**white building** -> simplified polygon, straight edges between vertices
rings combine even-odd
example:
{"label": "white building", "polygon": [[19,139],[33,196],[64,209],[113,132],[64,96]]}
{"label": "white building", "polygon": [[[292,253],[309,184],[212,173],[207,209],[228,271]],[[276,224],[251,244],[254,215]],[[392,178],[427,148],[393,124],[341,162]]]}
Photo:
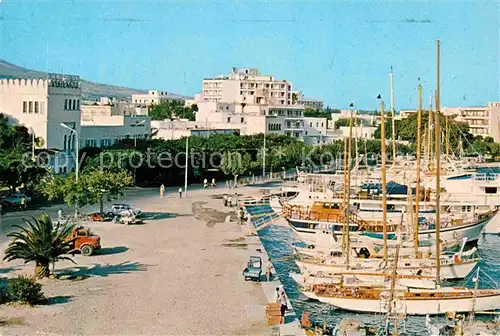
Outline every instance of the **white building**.
{"label": "white building", "polygon": [[313,99],[305,97],[303,93],[300,91],[294,91],[292,94],[293,100],[292,98],[292,102],[298,104],[298,105],[302,105],[306,108],[308,108],[313,109],[318,111],[323,109],[324,103],[322,100]]}
{"label": "white building", "polygon": [[[453,116],[456,121],[468,123],[469,127],[470,133],[476,136],[479,135],[485,137],[491,136],[495,141],[500,142],[500,102],[488,102],[487,106],[475,107],[445,107],[441,108],[441,111],[444,115]],[[417,113],[417,110],[402,110],[400,113],[400,117],[404,119],[412,115]]]}
{"label": "white building", "polygon": [[151,137],[151,119],[147,116],[132,116],[115,115],[111,116],[98,116],[81,120],[81,128],[80,147],[106,147],[111,146],[121,139],[147,139]]}
{"label": "white building", "polygon": [[251,104],[289,105],[292,104],[292,87],[291,83],[285,80],[276,80],[273,76],[260,74],[259,70],[254,68],[238,69],[240,68],[233,68],[231,73],[227,75],[220,75],[215,78],[205,78],[203,81],[203,92],[202,90],[203,101],[212,102],[223,102],[230,103]]}
{"label": "white building", "polygon": [[470,133],[476,136],[478,135],[484,137],[492,137],[496,142],[500,142],[500,102],[488,102],[487,106],[481,107],[452,107],[454,108],[445,107],[441,109],[443,114],[456,116],[455,120],[469,124]]}
{"label": "white building", "polygon": [[309,145],[322,145],[327,143],[331,140],[327,136],[327,130],[328,122],[327,118],[322,118],[304,117],[304,142]]}
{"label": "white building", "polygon": [[40,148],[48,149],[52,152],[58,154],[50,158],[49,166],[57,173],[74,170],[75,164],[74,156],[76,144],[75,133],[60,125],[63,124],[80,133],[80,107],[81,93],[80,78],[77,76],[50,74],[46,77],[39,79],[1,79],[0,84],[0,112],[7,116],[12,123],[24,126],[39,139]]}
{"label": "white building", "polygon": [[151,105],[158,104],[165,101],[179,101],[184,103],[185,100],[190,98],[164,91],[158,90],[151,90],[144,94],[132,94],[132,103],[138,105],[150,106]]}

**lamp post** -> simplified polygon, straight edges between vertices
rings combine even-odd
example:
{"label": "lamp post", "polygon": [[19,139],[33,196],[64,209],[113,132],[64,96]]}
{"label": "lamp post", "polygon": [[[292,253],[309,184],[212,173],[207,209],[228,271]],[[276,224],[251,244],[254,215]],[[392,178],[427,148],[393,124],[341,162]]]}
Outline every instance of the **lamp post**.
{"label": "lamp post", "polygon": [[[70,127],[63,123],[59,124],[65,128],[69,130],[71,132],[75,134],[75,178],[77,185],[79,181],[79,133],[74,129]],[[78,215],[78,201],[76,201],[75,204],[75,219]]]}
{"label": "lamp post", "polygon": [[[137,127],[139,125],[144,124],[147,120],[145,119],[141,121],[131,125],[131,127]],[[136,148],[137,144],[137,132],[135,132],[134,135],[134,148]]]}

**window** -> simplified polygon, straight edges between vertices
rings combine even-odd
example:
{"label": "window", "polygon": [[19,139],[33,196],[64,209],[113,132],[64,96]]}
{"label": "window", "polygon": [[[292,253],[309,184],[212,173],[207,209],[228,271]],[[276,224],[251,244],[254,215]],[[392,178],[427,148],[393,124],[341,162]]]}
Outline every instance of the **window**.
{"label": "window", "polygon": [[30,101],[29,104],[29,113],[33,113],[33,102]]}
{"label": "window", "polygon": [[38,114],[39,112],[39,102],[35,102],[34,105],[35,103],[34,108],[34,113]]}
{"label": "window", "polygon": [[310,127],[312,127],[312,122],[310,122]]}
{"label": "window", "polygon": [[227,117],[227,123],[230,123],[231,121],[231,117]]}
{"label": "window", "polygon": [[67,105],[68,107],[68,99],[65,99],[64,106],[64,110],[67,110],[68,109]]}
{"label": "window", "polygon": [[67,135],[64,135],[63,140],[63,151],[66,151],[67,139]]}
{"label": "window", "polygon": [[75,110],[76,110],[76,101],[74,98],[72,101],[72,109]]}
{"label": "window", "polygon": [[497,187],[485,187],[485,193],[488,194],[496,194],[497,192]]}
{"label": "window", "polygon": [[240,122],[243,123],[244,123],[244,118],[242,116]]}
{"label": "window", "polygon": [[77,100],[77,110],[81,109],[80,108],[80,100]]}
{"label": "window", "polygon": [[27,113],[27,102],[25,101],[23,101],[23,113]]}

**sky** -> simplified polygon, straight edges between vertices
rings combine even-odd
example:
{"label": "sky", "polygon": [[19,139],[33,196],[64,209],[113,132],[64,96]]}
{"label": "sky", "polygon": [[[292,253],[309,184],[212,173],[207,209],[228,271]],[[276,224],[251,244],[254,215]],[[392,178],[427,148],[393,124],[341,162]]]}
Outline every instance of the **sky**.
{"label": "sky", "polygon": [[376,96],[380,93],[388,106],[390,102],[389,72],[394,67],[395,109],[416,108],[419,78],[424,91],[424,106],[428,105],[429,97],[436,86],[436,40],[441,40],[441,106],[480,106],[500,99],[500,2],[478,0],[469,2],[453,1],[428,2],[350,1],[315,2],[311,1],[262,2],[228,1],[176,1],[26,1],[0,0],[0,59],[36,70],[74,74],[96,82],[145,89],[157,89],[188,95],[200,92],[203,78],[229,73],[234,66],[260,68],[261,73],[292,81],[294,89],[301,89],[307,97],[321,99],[331,107],[346,108],[352,102],[358,109],[378,109]]}

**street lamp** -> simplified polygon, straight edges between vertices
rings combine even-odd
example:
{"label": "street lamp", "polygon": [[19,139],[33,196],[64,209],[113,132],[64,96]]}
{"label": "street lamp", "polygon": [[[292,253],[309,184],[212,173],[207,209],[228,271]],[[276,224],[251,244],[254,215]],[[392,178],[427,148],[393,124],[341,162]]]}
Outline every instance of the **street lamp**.
{"label": "street lamp", "polygon": [[[78,184],[79,178],[79,133],[74,129],[70,127],[63,123],[59,124],[65,128],[69,130],[71,132],[75,134],[75,179],[77,184]],[[78,199],[75,203],[75,219],[78,215]]]}
{"label": "street lamp", "polygon": [[[143,124],[148,120],[146,119],[145,119],[141,121],[131,125],[131,127],[135,127],[139,125]],[[135,131],[134,138],[134,148],[136,147],[137,143],[137,134]]]}

